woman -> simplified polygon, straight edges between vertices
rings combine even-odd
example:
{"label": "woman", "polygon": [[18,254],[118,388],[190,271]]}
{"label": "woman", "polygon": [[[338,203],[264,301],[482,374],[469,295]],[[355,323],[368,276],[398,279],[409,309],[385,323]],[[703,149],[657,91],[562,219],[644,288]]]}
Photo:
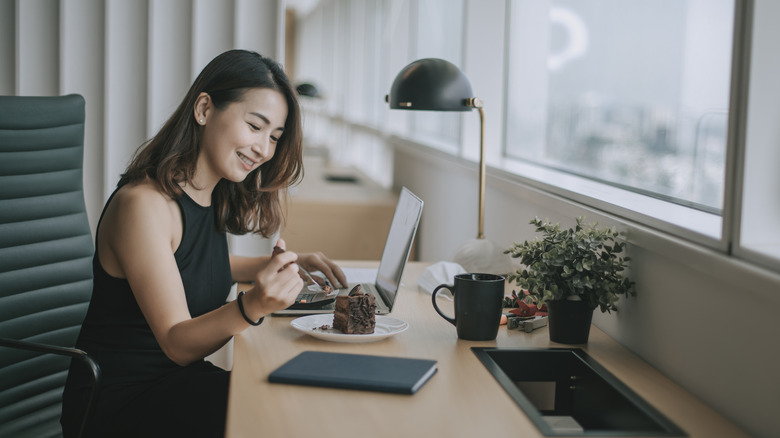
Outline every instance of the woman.
{"label": "woman", "polygon": [[[298,255],[288,250],[272,257],[247,258],[228,255],[226,233],[257,232],[267,237],[277,230],[283,220],[279,193],[300,179],[302,169],[301,118],[296,96],[280,65],[251,51],[233,50],[221,54],[204,68],[171,118],[135,157],[105,206],[96,231],[96,252],[93,260],[94,282],[91,302],[76,345],[95,358],[104,373],[97,409],[93,414],[90,436],[222,436],[224,432],[229,373],[203,360],[237,334],[272,312],[289,306],[303,286],[297,264],[323,272],[333,284],[347,284],[341,269],[320,253]],[[70,370],[63,400],[62,428],[66,437],[77,434],[90,384],[85,371],[75,364]],[[255,283],[235,301],[224,304],[232,281]]]}

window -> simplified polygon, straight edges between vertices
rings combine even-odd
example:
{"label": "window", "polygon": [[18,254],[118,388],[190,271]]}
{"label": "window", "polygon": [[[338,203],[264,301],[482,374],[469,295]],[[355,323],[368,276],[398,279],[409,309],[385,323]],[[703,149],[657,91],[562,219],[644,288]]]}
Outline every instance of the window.
{"label": "window", "polygon": [[[704,234],[720,237],[719,217],[723,208],[734,11],[734,0],[664,0],[642,1],[610,0],[589,1],[575,0],[515,0],[510,3],[510,14],[507,88],[506,157],[588,180],[671,204],[670,209],[689,208],[715,218]],[[694,229],[702,224],[683,224]]]}

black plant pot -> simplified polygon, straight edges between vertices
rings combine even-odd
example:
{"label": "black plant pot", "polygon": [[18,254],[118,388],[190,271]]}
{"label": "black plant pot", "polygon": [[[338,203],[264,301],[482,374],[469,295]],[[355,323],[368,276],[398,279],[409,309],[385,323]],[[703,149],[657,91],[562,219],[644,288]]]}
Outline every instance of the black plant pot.
{"label": "black plant pot", "polygon": [[549,334],[550,340],[557,343],[570,344],[583,344],[588,342],[589,333],[594,309],[589,308],[584,301],[559,300],[547,302]]}

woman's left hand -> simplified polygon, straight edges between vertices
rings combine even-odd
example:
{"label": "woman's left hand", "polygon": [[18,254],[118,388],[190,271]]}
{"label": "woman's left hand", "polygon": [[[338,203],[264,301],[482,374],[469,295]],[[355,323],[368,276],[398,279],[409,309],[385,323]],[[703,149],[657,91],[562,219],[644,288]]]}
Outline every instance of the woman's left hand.
{"label": "woman's left hand", "polygon": [[347,281],[345,275],[339,266],[328,258],[321,252],[317,252],[313,253],[299,253],[297,263],[310,272],[319,271],[323,273],[334,288],[343,288],[347,286]]}

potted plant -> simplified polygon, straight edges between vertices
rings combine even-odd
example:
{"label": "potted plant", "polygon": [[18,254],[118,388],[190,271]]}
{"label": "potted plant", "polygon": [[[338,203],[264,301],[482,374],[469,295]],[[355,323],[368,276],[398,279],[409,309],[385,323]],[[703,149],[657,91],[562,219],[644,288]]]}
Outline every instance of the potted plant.
{"label": "potted plant", "polygon": [[576,344],[587,343],[593,311],[598,307],[604,312],[618,311],[617,302],[621,295],[635,295],[635,283],[622,275],[631,258],[622,255],[626,243],[618,239],[620,235],[613,227],[598,227],[598,223],[584,224],[584,217],[578,217],[574,228],[563,229],[558,225],[536,218],[530,221],[543,238],[516,244],[504,252],[518,259],[526,266],[508,275],[508,279],[527,291],[524,301],[539,305],[546,304],[549,312],[548,322],[550,337],[553,342]]}

